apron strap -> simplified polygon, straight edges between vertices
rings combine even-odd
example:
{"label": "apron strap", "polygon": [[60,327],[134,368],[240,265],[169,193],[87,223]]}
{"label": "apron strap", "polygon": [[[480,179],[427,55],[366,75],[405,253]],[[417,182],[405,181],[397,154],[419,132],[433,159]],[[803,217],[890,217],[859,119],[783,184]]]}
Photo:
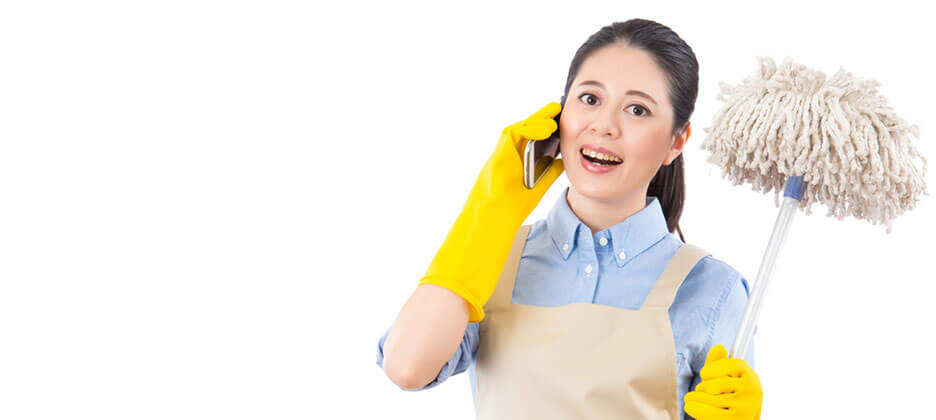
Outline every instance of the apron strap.
{"label": "apron strap", "polygon": [[513,295],[514,283],[518,270],[519,264],[525,244],[530,232],[532,225],[522,225],[515,236],[513,244],[495,289],[491,297],[486,304],[484,308],[485,313],[509,306]]}
{"label": "apron strap", "polygon": [[651,308],[668,309],[674,300],[677,290],[694,266],[703,258],[711,254],[703,249],[692,244],[685,243],[680,247],[672,258],[643,303],[642,308]]}

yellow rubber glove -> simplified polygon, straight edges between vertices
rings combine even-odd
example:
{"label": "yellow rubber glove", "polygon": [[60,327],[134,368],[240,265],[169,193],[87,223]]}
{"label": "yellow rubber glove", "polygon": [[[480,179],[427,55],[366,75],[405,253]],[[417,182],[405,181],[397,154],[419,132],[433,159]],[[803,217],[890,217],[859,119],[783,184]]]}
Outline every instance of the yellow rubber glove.
{"label": "yellow rubber glove", "polygon": [[525,120],[510,125],[504,129],[494,151],[482,169],[461,212],[419,284],[435,284],[449,289],[467,300],[469,308],[469,322],[480,322],[484,317],[483,306],[493,293],[518,230],[552,184],[564,170],[562,159],[556,159],[533,189],[526,188],[523,183],[522,153],[527,141],[548,139],[558,127],[554,118],[561,111],[560,103],[551,102]]}
{"label": "yellow rubber glove", "polygon": [[763,398],[763,394],[759,378],[746,361],[738,358],[728,358],[727,348],[719,344],[710,349],[700,375],[702,379],[695,390],[684,395],[684,411],[697,420],[759,420]]}

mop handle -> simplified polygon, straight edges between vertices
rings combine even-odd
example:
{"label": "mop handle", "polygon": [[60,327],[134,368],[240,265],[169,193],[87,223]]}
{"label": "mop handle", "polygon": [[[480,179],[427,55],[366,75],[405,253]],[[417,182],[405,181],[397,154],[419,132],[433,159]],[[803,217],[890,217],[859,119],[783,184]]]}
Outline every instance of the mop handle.
{"label": "mop handle", "polygon": [[801,176],[790,176],[786,182],[783,201],[771,235],[748,300],[738,333],[732,347],[730,358],[744,358],[748,346],[754,334],[755,327],[772,274],[780,251],[787,236],[788,231],[806,188]]}

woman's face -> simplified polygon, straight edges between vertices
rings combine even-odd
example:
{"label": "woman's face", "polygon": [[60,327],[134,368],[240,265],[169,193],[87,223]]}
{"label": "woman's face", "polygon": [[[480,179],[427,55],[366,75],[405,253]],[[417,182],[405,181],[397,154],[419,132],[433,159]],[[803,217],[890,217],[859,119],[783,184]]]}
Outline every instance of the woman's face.
{"label": "woman's face", "polygon": [[[675,142],[670,130],[674,118],[664,74],[647,52],[618,43],[597,50],[583,62],[569,89],[560,117],[560,149],[568,179],[573,189],[578,193],[598,201],[619,201],[638,192],[645,196],[647,187],[663,162],[667,164],[678,156],[684,142]],[[591,172],[583,161],[582,148],[609,151],[621,160],[620,164],[606,168],[602,173]]]}

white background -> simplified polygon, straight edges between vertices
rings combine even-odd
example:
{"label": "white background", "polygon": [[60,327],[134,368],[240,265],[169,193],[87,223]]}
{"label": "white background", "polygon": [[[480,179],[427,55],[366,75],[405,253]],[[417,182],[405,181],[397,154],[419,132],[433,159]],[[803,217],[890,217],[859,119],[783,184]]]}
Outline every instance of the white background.
{"label": "white background", "polygon": [[[609,23],[641,16],[670,26],[693,47],[702,67],[693,134],[684,152],[688,193],[681,225],[687,241],[702,246],[753,281],[777,213],[772,196],[729,184],[699,147],[718,103],[718,81],[736,83],[757,70],[756,56],[791,57],[830,76],[841,66],[857,76],[882,81],[880,89],[900,116],[921,126],[920,150],[936,163],[929,121],[933,97],[932,16],[906,2],[663,3],[659,2],[402,3],[224,2],[3,2],[0,20],[0,419],[151,419],[474,418],[467,372],[425,392],[404,392],[393,385],[376,364],[377,340],[391,324],[446,235],[503,128],[560,98],[573,53],[588,36]],[[899,418],[931,414],[933,329],[933,197],[925,195],[916,208],[896,220],[892,235],[864,221],[826,217],[824,206],[797,215],[780,258],[759,324],[755,366],[765,390],[763,420],[806,418]],[[542,219],[568,181],[563,174],[527,221]]]}

